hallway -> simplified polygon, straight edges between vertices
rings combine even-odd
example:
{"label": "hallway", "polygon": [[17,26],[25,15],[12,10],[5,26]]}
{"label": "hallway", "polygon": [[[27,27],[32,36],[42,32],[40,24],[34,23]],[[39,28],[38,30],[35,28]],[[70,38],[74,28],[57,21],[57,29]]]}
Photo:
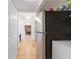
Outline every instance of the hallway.
{"label": "hallway", "polygon": [[[9,0],[9,8],[8,6],[9,12],[8,11],[9,21],[9,45],[8,43],[9,47],[9,52],[8,56],[9,54],[9,59],[61,59],[70,59],[70,57],[68,58],[69,57],[65,58],[67,57],[64,58],[61,56],[61,58],[55,58],[54,58],[51,56],[58,57],[61,54],[56,51],[59,51],[59,48],[52,48],[52,42],[54,39],[61,40],[70,40],[71,38],[71,24],[70,26],[71,22],[70,23],[71,19],[70,20],[71,15],[69,13],[71,12],[66,12],[71,10],[71,5],[70,7],[71,2],[68,2],[71,0],[67,1],[69,0]],[[52,51],[52,49],[54,52],[54,50],[57,52],[53,53]],[[64,54],[66,53],[63,53],[64,57],[65,56]],[[67,53],[66,55],[68,55]],[[60,49],[61,51],[61,48]],[[58,53],[58,56],[57,55]]]}
{"label": "hallway", "polygon": [[36,42],[33,40],[25,39],[27,40],[22,40],[18,51],[18,55],[17,55],[16,59],[37,59],[37,54],[36,50],[37,52],[36,47]]}

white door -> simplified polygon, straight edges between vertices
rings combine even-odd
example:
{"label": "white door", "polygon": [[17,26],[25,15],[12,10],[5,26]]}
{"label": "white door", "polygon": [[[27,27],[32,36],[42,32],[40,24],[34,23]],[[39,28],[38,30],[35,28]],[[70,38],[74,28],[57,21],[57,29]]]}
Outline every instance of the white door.
{"label": "white door", "polygon": [[9,38],[8,42],[9,50],[9,59],[15,59],[17,55],[18,44],[18,40],[17,29],[17,21],[14,17],[14,16],[11,15],[9,16],[14,18],[11,19],[10,17],[9,21]]}
{"label": "white door", "polygon": [[16,59],[18,47],[18,32],[17,28],[18,30],[17,26],[18,28],[17,21],[18,23],[17,18],[17,11],[12,2],[12,0],[9,0],[9,7],[8,5],[9,11],[8,12],[9,24],[8,23],[9,27],[8,30],[9,28],[8,33],[9,33],[8,36],[8,50],[9,54],[8,52],[8,58],[11,59]]}

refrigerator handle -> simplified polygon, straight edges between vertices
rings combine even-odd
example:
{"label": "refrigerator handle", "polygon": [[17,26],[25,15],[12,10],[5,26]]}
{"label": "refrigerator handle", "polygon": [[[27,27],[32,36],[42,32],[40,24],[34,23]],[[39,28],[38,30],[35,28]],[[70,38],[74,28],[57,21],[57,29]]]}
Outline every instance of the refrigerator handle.
{"label": "refrigerator handle", "polygon": [[42,32],[38,31],[36,33],[42,34],[46,34],[46,32]]}

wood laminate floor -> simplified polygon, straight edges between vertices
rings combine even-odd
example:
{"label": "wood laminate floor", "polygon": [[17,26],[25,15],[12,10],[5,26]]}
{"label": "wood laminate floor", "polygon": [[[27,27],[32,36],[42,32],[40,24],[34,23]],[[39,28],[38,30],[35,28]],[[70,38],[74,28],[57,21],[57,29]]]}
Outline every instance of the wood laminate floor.
{"label": "wood laminate floor", "polygon": [[22,40],[20,46],[20,47],[18,51],[18,53],[16,59],[37,59],[37,53],[36,42],[33,40]]}

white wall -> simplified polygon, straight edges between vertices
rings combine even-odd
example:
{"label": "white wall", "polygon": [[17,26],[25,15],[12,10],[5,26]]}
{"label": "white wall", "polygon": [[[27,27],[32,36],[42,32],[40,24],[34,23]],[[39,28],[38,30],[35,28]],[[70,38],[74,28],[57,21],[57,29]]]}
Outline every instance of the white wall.
{"label": "white wall", "polygon": [[17,38],[18,38],[17,31],[17,11],[12,2],[12,0],[7,1],[9,2],[8,5],[9,3],[8,10],[8,14],[9,18],[8,16],[9,21],[9,25],[8,23],[9,28],[8,33],[9,31],[8,38],[9,38],[8,41],[8,53],[9,51],[8,55],[8,59],[16,59],[17,51],[17,43],[18,45]]}
{"label": "white wall", "polygon": [[[18,30],[20,35],[21,33],[22,37],[21,39],[23,40],[26,39],[35,39],[35,16],[36,14],[35,13],[31,13],[19,12],[18,15],[18,23],[19,27]],[[31,35],[25,35],[25,32],[24,25],[31,25],[31,32],[32,30]]]}
{"label": "white wall", "polygon": [[44,59],[44,49],[43,51],[44,47],[43,46],[44,42],[43,38],[43,34],[39,33],[37,33],[37,32],[43,32],[43,12],[40,12],[38,16],[37,17],[35,25],[36,25],[36,32],[37,30],[36,34],[37,44],[37,49],[38,55],[38,59]]}

